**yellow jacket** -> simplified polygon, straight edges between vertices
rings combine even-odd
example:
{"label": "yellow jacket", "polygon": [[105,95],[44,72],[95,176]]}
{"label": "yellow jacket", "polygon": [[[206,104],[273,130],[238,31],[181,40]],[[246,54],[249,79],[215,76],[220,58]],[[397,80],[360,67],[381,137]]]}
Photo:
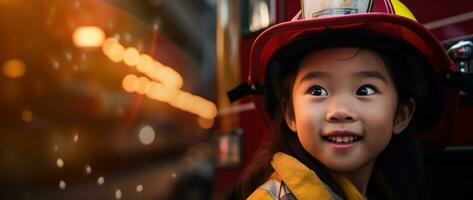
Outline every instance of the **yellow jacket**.
{"label": "yellow jacket", "polygon": [[[249,200],[262,200],[285,199],[290,199],[305,200],[333,200],[341,199],[339,196],[332,192],[330,188],[323,183],[315,173],[296,159],[289,155],[279,152],[274,155],[271,164],[275,171],[266,183],[261,186],[248,197]],[[367,200],[355,187],[348,179],[341,175],[337,175],[333,174],[335,180],[343,190],[349,200]],[[284,186],[280,186],[282,182]]]}

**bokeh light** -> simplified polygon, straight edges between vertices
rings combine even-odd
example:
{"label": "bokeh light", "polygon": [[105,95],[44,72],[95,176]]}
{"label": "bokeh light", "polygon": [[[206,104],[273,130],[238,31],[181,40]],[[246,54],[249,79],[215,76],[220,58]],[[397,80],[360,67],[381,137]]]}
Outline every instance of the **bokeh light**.
{"label": "bokeh light", "polygon": [[115,198],[117,199],[121,199],[122,197],[122,191],[119,189],[118,188],[115,192]]}
{"label": "bokeh light", "polygon": [[102,44],[105,38],[105,34],[103,30],[101,28],[93,26],[86,26],[82,27],[79,27],[74,30],[73,35],[73,40],[74,44],[78,47],[100,47]]}
{"label": "bokeh light", "polygon": [[122,61],[123,59],[123,55],[125,51],[125,49],[122,45],[117,42],[112,44],[106,49],[105,50],[105,55],[109,57],[109,59],[113,61],[113,62],[117,62],[117,63]]}
{"label": "bokeh light", "polygon": [[145,86],[140,87],[145,87],[144,91],[146,96],[152,99],[160,101],[165,102],[177,108],[185,111],[190,112],[206,119],[211,120],[216,117],[217,113],[217,108],[215,104],[201,97],[193,95],[190,93],[182,91],[169,88],[160,83],[154,82],[150,82]]}
{"label": "bokeh light", "polygon": [[149,56],[145,54],[142,54],[139,59],[139,61],[137,65],[137,70],[141,72],[146,74],[147,73],[151,70],[152,70],[153,64],[153,59]]}
{"label": "bokeh light", "polygon": [[99,176],[101,177],[98,177],[97,182],[98,185],[103,185],[105,181],[105,178],[103,176]]}
{"label": "bokeh light", "polygon": [[59,157],[56,161],[56,164],[58,168],[62,168],[64,165],[64,161],[60,158]]}
{"label": "bokeh light", "polygon": [[153,143],[155,139],[155,130],[150,126],[145,126],[141,128],[139,132],[139,139],[141,143],[145,145],[149,145]]}
{"label": "bokeh light", "polygon": [[183,79],[178,72],[177,72],[173,69],[169,67],[165,66],[158,62],[154,62],[154,67],[152,72],[146,74],[151,78],[158,81],[162,82],[165,85],[170,88],[179,89],[182,87],[183,83]]}
{"label": "bokeh light", "polygon": [[150,83],[151,83],[149,79],[145,77],[140,77],[139,79],[138,77],[138,82],[136,92],[141,95],[143,95],[148,91],[152,88],[151,87]]}
{"label": "bokeh light", "polygon": [[66,51],[64,54],[64,56],[67,61],[71,61],[72,59],[73,58],[71,53]]}
{"label": "bokeh light", "polygon": [[55,59],[51,59],[50,61],[52,65],[55,70],[58,70],[60,66],[60,63]]}
{"label": "bokeh light", "polygon": [[202,117],[198,117],[197,120],[200,127],[204,129],[208,129],[212,127],[214,123],[214,119],[207,119]]}
{"label": "bokeh light", "polygon": [[137,184],[136,191],[138,192],[142,192],[143,190],[143,185],[139,184],[138,186]]}
{"label": "bokeh light", "polygon": [[152,99],[164,102],[168,102],[172,97],[172,95],[169,89],[162,84],[161,83],[153,82],[152,81],[150,88],[146,94],[146,96],[147,96]]}
{"label": "bokeh light", "polygon": [[62,190],[66,189],[66,182],[64,180],[60,180],[59,184],[59,188]]}
{"label": "bokeh light", "polygon": [[139,63],[140,58],[140,54],[137,49],[132,47],[128,47],[125,51],[123,55],[123,60],[126,65],[130,66],[134,66]]}
{"label": "bokeh light", "polygon": [[74,134],[73,140],[76,144],[77,143],[79,139],[79,135],[77,132],[76,134]]}
{"label": "bokeh light", "polygon": [[[128,66],[137,65],[137,69],[155,81],[153,81],[145,77],[138,77],[132,74],[126,75],[122,81],[122,87],[127,92],[135,92],[141,95],[145,95],[152,99],[164,102],[184,111],[190,112],[208,120],[213,120],[217,114],[217,108],[215,104],[201,97],[180,90],[183,84],[183,80],[179,73],[157,61],[153,60],[149,55],[139,55],[139,52],[133,48],[128,48],[122,57]],[[117,45],[121,45],[116,40],[112,39],[107,39],[104,43],[103,50],[106,55],[110,57],[111,55],[110,51]],[[201,127],[206,128],[204,127],[210,128],[212,125],[202,123]],[[120,59],[118,56],[116,61]]]}
{"label": "bokeh light", "polygon": [[148,55],[142,54],[141,56],[139,52],[136,48],[130,47],[125,49],[116,39],[112,38],[107,38],[102,45],[102,50],[105,55],[114,62],[119,62],[124,61],[125,64],[129,66],[136,66],[137,70],[145,74],[152,79],[160,82],[170,88],[179,89],[183,86],[183,79],[181,75],[176,71],[170,67],[166,66],[159,62],[154,60]]}
{"label": "bokeh light", "polygon": [[118,41],[116,39],[112,38],[108,38],[105,40],[104,41],[102,45],[102,51],[106,56],[111,46],[118,43]]}
{"label": "bokeh light", "polygon": [[21,114],[21,117],[23,121],[27,122],[31,122],[33,119],[33,113],[29,110],[23,110]]}
{"label": "bokeh light", "polygon": [[138,88],[138,77],[132,74],[129,74],[125,76],[122,82],[122,86],[125,91],[130,93],[136,91]]}
{"label": "bokeh light", "polygon": [[92,169],[90,165],[86,165],[85,170],[86,174],[91,174],[92,173]]}
{"label": "bokeh light", "polygon": [[3,73],[6,77],[13,78],[18,78],[24,76],[26,69],[25,65],[23,61],[18,59],[12,59],[5,62],[2,69]]}

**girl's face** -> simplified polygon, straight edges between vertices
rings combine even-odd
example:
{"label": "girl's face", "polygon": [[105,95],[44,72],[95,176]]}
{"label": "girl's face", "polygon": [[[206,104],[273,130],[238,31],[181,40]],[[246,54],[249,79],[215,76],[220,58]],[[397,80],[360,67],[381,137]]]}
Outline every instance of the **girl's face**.
{"label": "girl's face", "polygon": [[314,52],[304,59],[294,81],[292,90],[293,112],[286,109],[285,118],[290,129],[296,133],[304,149],[328,168],[333,171],[346,172],[351,172],[366,166],[372,166],[376,158],[387,146],[393,133],[399,133],[406,127],[410,119],[410,114],[402,116],[396,116],[397,102],[397,92],[388,72],[379,55],[371,50],[352,48],[334,48]]}

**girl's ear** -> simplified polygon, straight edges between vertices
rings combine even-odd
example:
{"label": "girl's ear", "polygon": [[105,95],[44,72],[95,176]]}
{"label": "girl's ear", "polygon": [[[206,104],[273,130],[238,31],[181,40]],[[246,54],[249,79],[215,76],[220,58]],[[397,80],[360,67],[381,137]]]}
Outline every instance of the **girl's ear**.
{"label": "girl's ear", "polygon": [[401,105],[398,109],[397,114],[396,114],[393,128],[393,132],[394,134],[398,134],[402,132],[409,124],[415,111],[416,106],[413,98],[410,98],[408,102],[405,104]]}
{"label": "girl's ear", "polygon": [[290,130],[294,132],[297,132],[296,124],[295,120],[295,116],[292,105],[293,104],[286,100],[283,100],[283,108],[282,108],[285,121]]}

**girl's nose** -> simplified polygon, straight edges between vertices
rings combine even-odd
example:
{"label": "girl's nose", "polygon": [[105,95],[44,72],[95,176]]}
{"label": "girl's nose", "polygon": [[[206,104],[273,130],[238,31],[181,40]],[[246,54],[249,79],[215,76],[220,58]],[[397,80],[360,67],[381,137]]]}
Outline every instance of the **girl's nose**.
{"label": "girl's nose", "polygon": [[332,122],[351,122],[357,120],[357,116],[356,115],[353,111],[350,104],[350,100],[348,100],[342,101],[341,99],[338,101],[332,102],[329,107],[326,117],[326,120]]}

